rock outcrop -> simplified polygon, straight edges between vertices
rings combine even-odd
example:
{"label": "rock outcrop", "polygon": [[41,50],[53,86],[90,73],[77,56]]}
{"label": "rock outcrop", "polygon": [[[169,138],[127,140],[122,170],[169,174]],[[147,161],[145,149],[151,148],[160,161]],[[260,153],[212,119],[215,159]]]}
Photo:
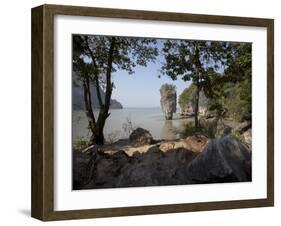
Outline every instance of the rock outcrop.
{"label": "rock outcrop", "polygon": [[[187,116],[189,117],[194,116],[195,102],[194,104],[195,98],[195,93],[191,92],[189,97],[186,97],[186,99],[184,102],[184,98],[181,98],[181,102],[180,105],[181,109],[180,110],[180,114],[183,116]],[[198,102],[199,107],[198,112],[200,116],[207,116],[208,114],[208,100],[203,91],[201,90],[199,93],[199,104]],[[186,90],[185,90],[182,92],[186,92]]]}
{"label": "rock outcrop", "polygon": [[185,116],[191,117],[194,116],[193,104],[190,102],[186,102],[186,103],[181,105],[180,114],[180,115]]}
{"label": "rock outcrop", "polygon": [[251,151],[252,147],[252,125],[251,121],[243,121],[243,122],[236,126],[234,130],[237,133],[243,138],[244,142],[249,148]]}
{"label": "rock outcrop", "polygon": [[214,119],[209,121],[212,123],[214,123],[215,126],[216,124],[216,128],[215,137],[218,138],[223,137],[227,135],[230,135],[232,132],[233,128],[228,125],[225,124],[222,120],[218,120],[214,118]]}
{"label": "rock outcrop", "polygon": [[[130,146],[128,141],[124,149],[105,151],[99,148],[93,147],[94,151],[85,153],[74,150],[73,159],[73,189],[79,189],[106,188],[123,187],[148,186],[173,185],[207,183],[236,182],[251,181],[251,152],[235,138],[231,136],[227,136],[209,141],[206,137],[197,136],[193,136],[186,139],[172,142],[163,141],[159,143],[149,144],[137,147]],[[134,151],[129,149],[134,147]]]}
{"label": "rock outcrop", "polygon": [[174,141],[171,141],[161,142],[159,146],[159,149],[164,152],[174,149],[182,148],[193,151],[194,152],[201,152],[203,148],[207,143],[209,139],[206,137],[202,135],[194,135],[196,136],[192,136],[185,138],[187,139],[182,139]]}
{"label": "rock outcrop", "polygon": [[74,149],[72,157],[73,159],[72,163],[73,179],[73,187],[77,189],[82,188],[87,185],[91,181],[92,177],[91,177],[93,172],[94,162],[95,159],[92,157],[95,155],[89,155],[80,151],[75,151]]}
{"label": "rock outcrop", "polygon": [[150,132],[149,131],[142,128],[138,128],[134,130],[133,130],[129,137],[130,141],[134,143],[134,145],[140,146],[142,145],[151,144],[153,142],[153,138]]}
{"label": "rock outcrop", "polygon": [[[77,81],[75,73],[73,75],[73,79],[76,79],[75,82],[76,85],[73,85],[72,94],[72,101],[73,109],[76,110],[84,110],[85,106],[83,94],[83,88],[81,82],[80,83],[78,79]],[[97,100],[97,91],[96,87],[92,84],[90,87],[91,89],[91,93],[92,107],[95,109],[99,109],[100,107]],[[110,104],[110,109],[122,109],[123,107],[121,103],[114,99],[111,99]],[[101,97],[104,102],[105,96],[105,92],[101,89],[100,88]]]}
{"label": "rock outcrop", "polygon": [[252,129],[249,129],[242,134],[245,142],[247,146],[248,146],[251,151],[252,147]]}
{"label": "rock outcrop", "polygon": [[251,181],[251,154],[249,150],[235,138],[231,136],[227,136],[212,140],[207,144],[201,154],[189,164],[186,169],[186,173],[184,176],[189,183],[209,183],[247,181]]}
{"label": "rock outcrop", "polygon": [[242,134],[248,130],[251,129],[252,125],[251,121],[245,121],[241,123],[240,123],[235,127],[235,131],[241,134]]}
{"label": "rock outcrop", "polygon": [[176,112],[177,99],[176,88],[174,85],[165,84],[161,86],[160,91],[161,98],[160,101],[161,107],[164,114],[166,120],[172,120],[173,114],[174,113]]}

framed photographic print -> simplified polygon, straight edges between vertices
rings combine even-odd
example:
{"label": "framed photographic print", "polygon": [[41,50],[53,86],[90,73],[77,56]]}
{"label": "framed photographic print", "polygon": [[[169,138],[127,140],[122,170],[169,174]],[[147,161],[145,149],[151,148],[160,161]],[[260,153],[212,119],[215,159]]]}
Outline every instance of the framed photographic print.
{"label": "framed photographic print", "polygon": [[274,21],[269,19],[203,15],[53,5],[43,5],[32,9],[32,216],[42,220],[55,220],[89,218],[210,210],[273,206],[274,202]]}

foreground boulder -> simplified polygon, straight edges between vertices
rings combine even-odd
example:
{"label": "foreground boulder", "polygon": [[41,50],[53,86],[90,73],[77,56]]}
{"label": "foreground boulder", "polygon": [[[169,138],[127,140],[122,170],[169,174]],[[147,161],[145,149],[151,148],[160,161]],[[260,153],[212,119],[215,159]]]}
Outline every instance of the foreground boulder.
{"label": "foreground boulder", "polygon": [[185,164],[186,165],[188,164],[199,154],[183,148],[178,148],[164,153],[157,147],[153,147],[144,154],[138,155],[139,154],[133,156],[134,161],[130,164],[126,164],[122,169],[116,181],[116,186],[119,187],[146,186],[172,185],[185,184],[177,175],[177,170],[184,169]]}
{"label": "foreground boulder", "polygon": [[73,173],[73,181],[74,189],[81,189],[85,186],[91,181],[92,177],[91,178],[92,174],[94,165],[94,156],[89,155],[80,151],[73,150],[73,155],[72,167]]}
{"label": "foreground boulder", "polygon": [[[173,149],[165,152],[161,151],[158,146],[152,146],[147,152],[143,153],[136,152],[131,156],[128,155],[122,150],[112,154],[108,154],[101,152],[97,152],[90,157],[83,153],[80,154],[85,156],[84,158],[85,164],[78,164],[74,165],[74,171],[79,171],[74,173],[75,177],[73,183],[73,189],[109,188],[120,187],[152,186],[185,184],[178,172],[184,170],[186,165],[188,165],[200,152],[195,152],[182,148]],[[88,168],[88,170],[84,177],[79,178]],[[87,158],[95,160],[87,160]]]}
{"label": "foreground boulder", "polygon": [[[144,152],[138,152],[137,149],[144,146],[134,147],[135,150],[128,155],[126,151],[120,150],[116,152],[106,153],[101,150],[92,152],[91,156],[84,153],[77,154],[74,150],[74,160],[73,171],[74,179],[73,183],[74,189],[108,188],[121,187],[150,186],[191,184],[204,183],[238,182],[247,181],[251,181],[251,152],[235,138],[231,136],[227,136],[211,140],[206,140],[206,137],[191,137],[185,141],[186,143],[174,142],[166,143],[164,149],[163,144],[145,145],[148,149]],[[200,146],[191,146],[196,143]]]}
{"label": "foreground boulder", "polygon": [[248,149],[235,138],[232,136],[226,136],[219,139],[212,140],[206,145],[204,149],[198,157],[187,167],[185,177],[190,183],[211,183],[222,182],[251,181],[251,154]]}

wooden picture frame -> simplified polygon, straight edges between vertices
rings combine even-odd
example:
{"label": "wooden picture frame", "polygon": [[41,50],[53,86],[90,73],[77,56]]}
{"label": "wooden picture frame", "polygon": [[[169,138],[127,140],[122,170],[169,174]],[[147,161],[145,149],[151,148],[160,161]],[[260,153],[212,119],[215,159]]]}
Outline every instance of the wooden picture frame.
{"label": "wooden picture frame", "polygon": [[[45,221],[105,217],[169,213],[195,211],[258,207],[274,206],[274,19],[269,19],[203,15],[131,10],[99,8],[53,5],[43,5],[32,9],[32,123],[32,191],[31,213],[32,217]],[[118,18],[163,21],[198,23],[224,25],[233,25],[263,27],[267,29],[267,198],[243,200],[191,203],[184,203],[164,205],[145,206],[114,208],[86,209],[81,209],[65,211],[54,211],[54,155],[53,148],[54,142],[53,138],[54,120],[54,61],[54,15],[66,15],[77,16]]]}

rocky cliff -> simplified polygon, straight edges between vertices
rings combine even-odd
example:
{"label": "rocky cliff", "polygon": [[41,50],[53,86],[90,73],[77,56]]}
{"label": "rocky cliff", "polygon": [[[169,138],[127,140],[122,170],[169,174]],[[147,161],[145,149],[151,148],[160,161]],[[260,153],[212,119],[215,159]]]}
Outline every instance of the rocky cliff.
{"label": "rocky cliff", "polygon": [[[181,115],[189,116],[193,116],[194,115],[194,111],[195,107],[194,100],[195,97],[193,96],[196,94],[192,94],[192,98],[186,98],[186,100],[183,99],[185,98],[181,98],[180,107],[180,111]],[[208,100],[205,95],[203,91],[201,90],[199,94],[199,115],[206,116],[208,111]]]}
{"label": "rocky cliff", "polygon": [[[76,80],[75,85],[72,86],[72,105],[74,110],[84,110],[84,104],[83,89],[81,84],[77,81]],[[94,109],[99,109],[99,106],[97,96],[97,88],[96,90],[95,86],[91,85],[91,93],[92,105]],[[110,106],[111,109],[122,109],[123,107],[121,103],[114,99],[111,99]],[[101,97],[104,102],[105,96],[105,94],[103,90],[101,89],[100,88],[101,96]]]}

